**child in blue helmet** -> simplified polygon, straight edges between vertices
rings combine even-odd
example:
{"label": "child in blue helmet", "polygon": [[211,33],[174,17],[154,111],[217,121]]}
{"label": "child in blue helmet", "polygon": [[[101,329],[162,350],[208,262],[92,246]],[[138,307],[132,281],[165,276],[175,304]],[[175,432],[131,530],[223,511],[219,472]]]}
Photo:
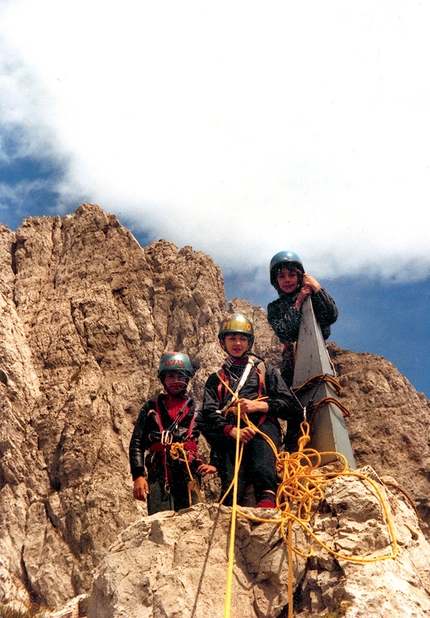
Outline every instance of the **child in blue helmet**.
{"label": "child in blue helmet", "polygon": [[[234,476],[236,447],[237,438],[243,445],[243,457],[238,476],[238,503],[243,505],[247,486],[253,485],[257,508],[275,508],[275,498],[278,482],[276,471],[276,456],[268,442],[259,432],[266,435],[279,450],[281,441],[281,432],[279,418],[289,421],[293,419],[300,423],[303,419],[303,409],[299,401],[283,381],[278,370],[251,354],[254,336],[252,323],[245,315],[234,313],[222,322],[218,336],[221,346],[227,355],[227,359],[219,372],[210,375],[205,386],[202,413],[202,431],[215,453],[218,473],[220,477],[222,497],[226,493]],[[243,420],[239,429],[237,425],[237,406],[239,402],[241,414],[247,415],[252,424],[258,428],[258,432]],[[232,504],[232,491],[230,491],[223,502],[228,506]]]}
{"label": "child in blue helmet", "polygon": [[284,346],[281,368],[281,374],[287,384],[291,386],[293,381],[295,352],[295,346],[298,339],[301,317],[301,308],[305,299],[310,296],[316,320],[321,328],[322,334],[325,340],[330,336],[330,325],[337,321],[338,311],[334,301],[331,297],[312,275],[305,273],[302,262],[298,255],[291,251],[281,251],[272,258],[270,265],[270,281],[279,294],[279,298],[268,305],[267,314],[269,323]]}
{"label": "child in blue helmet", "polygon": [[[198,502],[200,477],[217,471],[215,467],[205,463],[198,457],[197,440],[199,433],[196,403],[185,395],[190,378],[194,375],[194,369],[187,355],[175,352],[165,354],[160,361],[158,375],[166,392],[145,403],[140,412],[130,441],[129,454],[131,471],[134,483],[133,495],[137,500],[148,501],[148,514],[166,510],[180,510]],[[178,443],[181,447],[177,450]],[[174,455],[179,454],[179,459]]]}

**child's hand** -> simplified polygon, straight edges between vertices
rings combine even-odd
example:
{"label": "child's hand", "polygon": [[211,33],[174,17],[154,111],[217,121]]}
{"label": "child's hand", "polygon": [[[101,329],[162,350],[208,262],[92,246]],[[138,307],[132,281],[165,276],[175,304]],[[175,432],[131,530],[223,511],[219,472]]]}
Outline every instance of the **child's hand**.
{"label": "child's hand", "polygon": [[257,400],[250,400],[245,398],[241,398],[237,401],[240,406],[241,413],[245,414],[255,412],[267,412],[269,408],[267,401]]}
{"label": "child's hand", "polygon": [[[256,433],[253,429],[249,427],[246,427],[239,430],[239,441],[244,444],[248,443],[249,441],[253,439]],[[233,427],[230,432],[230,434],[229,434],[231,438],[236,439],[238,430],[237,427]]]}
{"label": "child's hand", "polygon": [[299,294],[298,295],[294,304],[295,309],[300,309],[304,301],[308,296],[312,294],[312,290],[310,286],[308,285],[304,285],[300,290]]}
{"label": "child's hand", "polygon": [[148,493],[149,495],[149,486],[146,477],[137,477],[134,482],[133,494],[134,498],[138,500],[145,501]]}
{"label": "child's hand", "polygon": [[302,285],[294,305],[296,309],[300,309],[305,299],[314,292],[315,292],[321,289],[321,286],[315,278],[311,275],[305,273],[303,276]]}
{"label": "child's hand", "polygon": [[215,474],[217,471],[216,467],[210,464],[206,464],[202,463],[197,469],[197,473],[198,473],[203,477],[209,474]]}
{"label": "child's hand", "polygon": [[312,275],[304,273],[302,283],[303,283],[303,287],[309,287],[311,290],[311,292],[315,292],[321,289],[322,286],[319,283]]}

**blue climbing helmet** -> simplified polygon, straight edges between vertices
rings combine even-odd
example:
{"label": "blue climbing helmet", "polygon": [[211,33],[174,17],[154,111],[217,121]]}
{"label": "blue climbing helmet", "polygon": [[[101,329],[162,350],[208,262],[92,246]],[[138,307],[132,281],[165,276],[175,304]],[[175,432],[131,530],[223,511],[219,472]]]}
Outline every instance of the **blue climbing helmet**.
{"label": "blue climbing helmet", "polygon": [[175,352],[164,353],[159,364],[158,376],[162,382],[167,372],[174,371],[186,376],[189,379],[193,377],[195,370],[189,358],[186,354]]}
{"label": "blue climbing helmet", "polygon": [[280,251],[271,258],[270,265],[270,282],[279,292],[279,288],[277,282],[277,276],[281,268],[285,267],[293,269],[296,268],[303,274],[304,270],[303,264],[299,256],[295,252],[291,251]]}

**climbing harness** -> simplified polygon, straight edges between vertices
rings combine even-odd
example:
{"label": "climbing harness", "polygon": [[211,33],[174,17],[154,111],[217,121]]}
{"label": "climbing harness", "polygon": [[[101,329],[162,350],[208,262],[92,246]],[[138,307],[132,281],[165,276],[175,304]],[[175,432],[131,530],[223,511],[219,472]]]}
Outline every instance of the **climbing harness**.
{"label": "climbing harness", "polygon": [[254,361],[250,358],[249,358],[246,365],[235,391],[233,392],[229,387],[225,380],[217,372],[217,376],[220,380],[220,385],[223,384],[232,395],[232,397],[224,406],[221,410],[218,410],[218,413],[225,416],[230,407],[233,405],[238,398],[238,394],[244,385],[254,365]]}
{"label": "climbing harness", "polygon": [[192,399],[188,398],[183,406],[179,411],[175,419],[168,429],[164,429],[163,426],[158,398],[155,403],[155,412],[160,432],[155,437],[159,437],[160,441],[155,442],[150,446],[150,451],[159,454],[154,459],[149,469],[148,474],[152,472],[159,463],[161,458],[163,459],[164,475],[164,491],[170,495],[170,483],[172,475],[168,463],[168,454],[171,459],[184,463],[190,479],[187,484],[189,503],[190,507],[193,504],[192,493],[195,493],[200,502],[203,502],[198,483],[191,471],[189,463],[197,457],[197,445],[195,441],[191,439],[195,420],[194,415],[191,420],[185,438],[182,442],[174,441],[176,432],[180,424],[189,412],[189,403]]}
{"label": "climbing harness", "polygon": [[197,496],[200,502],[204,502],[200,490],[197,480],[193,476],[189,465],[188,456],[188,452],[185,447],[185,443],[173,443],[170,448],[170,455],[172,459],[182,462],[186,465],[187,471],[190,478],[187,485],[189,502],[191,507],[193,503],[192,498],[192,492],[196,493]]}

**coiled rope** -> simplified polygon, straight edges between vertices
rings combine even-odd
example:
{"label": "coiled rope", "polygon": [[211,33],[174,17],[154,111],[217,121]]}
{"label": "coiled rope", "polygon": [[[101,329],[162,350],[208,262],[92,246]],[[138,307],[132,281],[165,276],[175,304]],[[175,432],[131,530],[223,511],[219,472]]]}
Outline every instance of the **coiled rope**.
{"label": "coiled rope", "polygon": [[316,389],[307,405],[307,411],[312,413],[309,423],[311,425],[317,413],[322,406],[331,403],[337,406],[341,411],[344,417],[350,416],[350,412],[339,400],[334,397],[324,397],[315,404],[314,399],[321,385],[325,382],[331,386],[339,396],[341,392],[341,386],[334,376],[327,374],[319,374],[314,376],[298,387],[291,388],[296,395],[303,391],[308,389],[316,384]]}
{"label": "coiled rope", "polygon": [[[310,423],[304,421],[301,425],[302,434],[298,441],[298,451],[292,454],[285,452],[278,453],[275,445],[266,434],[251,422],[246,414],[242,416],[246,424],[257,432],[269,443],[277,459],[277,472],[281,479],[276,496],[276,505],[281,517],[267,519],[255,516],[240,509],[237,504],[237,482],[243,446],[240,442],[240,428],[241,416],[239,398],[229,389],[232,394],[237,400],[237,428],[235,469],[233,481],[233,498],[225,607],[224,618],[230,618],[234,556],[234,542],[237,514],[254,521],[279,525],[281,535],[287,547],[288,557],[288,618],[293,618],[293,553],[308,559],[312,554],[312,548],[306,554],[293,546],[292,531],[294,522],[301,526],[310,537],[330,554],[341,560],[363,563],[368,563],[397,558],[398,547],[392,522],[386,502],[377,484],[366,475],[350,470],[346,458],[339,452],[319,452],[306,446],[310,440]],[[314,534],[311,528],[311,515],[324,497],[324,487],[331,481],[342,476],[351,476],[369,483],[374,490],[381,504],[389,533],[392,549],[390,553],[375,557],[363,557],[344,555],[332,549]],[[343,464],[339,471],[317,472],[321,464],[322,456],[333,455]]]}

